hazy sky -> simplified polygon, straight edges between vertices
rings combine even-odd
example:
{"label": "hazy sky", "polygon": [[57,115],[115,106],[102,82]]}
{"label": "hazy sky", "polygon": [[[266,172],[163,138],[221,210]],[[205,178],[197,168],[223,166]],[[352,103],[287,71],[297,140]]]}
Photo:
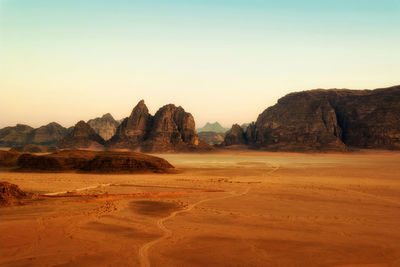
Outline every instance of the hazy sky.
{"label": "hazy sky", "polygon": [[172,103],[182,106],[194,115],[198,127],[209,121],[218,121],[225,125],[254,121],[262,111],[288,92],[317,88],[352,88],[369,89],[400,84],[400,0],[184,0],[180,1],[64,0],[0,0],[0,127],[24,123],[35,127],[55,121],[69,127],[81,119],[87,120],[109,112],[117,119],[128,116],[138,101],[144,99],[153,115],[161,105]]}

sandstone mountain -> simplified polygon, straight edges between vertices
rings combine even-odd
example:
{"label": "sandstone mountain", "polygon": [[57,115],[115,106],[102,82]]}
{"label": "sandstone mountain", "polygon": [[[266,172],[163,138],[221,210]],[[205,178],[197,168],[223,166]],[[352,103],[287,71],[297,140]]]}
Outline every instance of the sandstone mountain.
{"label": "sandstone mountain", "polygon": [[166,105],[159,109],[153,117],[149,112],[143,100],[141,100],[136,106],[129,117],[125,119],[117,129],[115,135],[107,143],[108,148],[122,148],[135,149],[147,152],[161,152],[186,151],[204,149],[211,149],[211,147],[199,140],[195,130],[195,124],[193,116],[185,111],[182,107],[177,107],[172,104]]}
{"label": "sandstone mountain", "polygon": [[116,120],[113,117],[110,113],[106,113],[108,114],[105,114],[101,117],[89,120],[87,123],[91,126],[91,128],[105,140],[109,140],[115,134],[116,130],[116,129],[120,123]]}
{"label": "sandstone mountain", "polygon": [[329,150],[344,151],[351,147],[362,148],[389,149],[400,149],[400,85],[390,88],[371,90],[357,90],[335,89],[325,90],[321,89],[292,93],[278,100],[277,104],[268,108],[258,116],[257,122],[250,124],[245,133],[245,142],[254,148],[276,151],[325,151]]}
{"label": "sandstone mountain", "polygon": [[79,121],[74,127],[63,139],[58,142],[58,147],[63,148],[81,148],[98,147],[104,145],[105,142],[103,138],[96,133],[88,124],[83,121]]}
{"label": "sandstone mountain", "polygon": [[55,122],[53,122],[43,126],[42,126],[36,129],[33,129],[28,135],[27,145],[28,144],[48,145],[52,146],[57,145],[58,141],[65,137],[67,133],[67,129]]}
{"label": "sandstone mountain", "polygon": [[212,123],[207,122],[202,128],[200,128],[196,129],[197,133],[206,132],[224,133],[225,133],[230,129],[222,127],[218,122]]}
{"label": "sandstone mountain", "polygon": [[28,144],[32,144],[53,146],[67,134],[67,129],[57,123],[53,122],[35,129],[31,127],[26,125],[18,124],[14,127],[6,127],[0,130],[0,146],[12,147],[15,146],[23,146]]}
{"label": "sandstone mountain", "polygon": [[208,144],[211,145],[215,145],[220,144],[224,141],[225,133],[219,133],[210,131],[201,131],[203,132],[198,132],[198,136],[199,140],[203,141]]}
{"label": "sandstone mountain", "polygon": [[6,147],[10,147],[18,145],[22,145],[27,143],[29,133],[33,130],[33,128],[29,126],[21,124],[17,124],[17,125],[13,127],[11,126],[0,129],[0,146]]}

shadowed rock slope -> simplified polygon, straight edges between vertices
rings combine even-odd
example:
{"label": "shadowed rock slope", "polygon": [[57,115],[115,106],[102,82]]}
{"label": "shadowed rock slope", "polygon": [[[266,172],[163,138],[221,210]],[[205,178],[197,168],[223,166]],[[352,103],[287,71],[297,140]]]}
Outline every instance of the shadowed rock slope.
{"label": "shadowed rock slope", "polygon": [[258,116],[257,121],[248,126],[245,135],[245,143],[254,148],[279,151],[346,151],[349,147],[381,149],[400,149],[400,85],[395,87],[372,90],[357,90],[335,89],[325,90],[321,89],[292,93],[278,100],[277,104],[268,108]]}
{"label": "shadowed rock slope", "polygon": [[17,162],[17,171],[59,172],[65,172],[72,171],[96,173],[141,173],[148,172],[163,173],[173,169],[172,165],[164,159],[139,153],[131,152],[94,151],[74,150],[63,150],[63,151],[41,156],[29,154],[23,154],[18,157]]}
{"label": "shadowed rock slope", "polygon": [[53,122],[35,129],[31,127],[26,125],[18,124],[14,127],[6,127],[0,130],[0,146],[10,147],[17,146],[23,146],[29,144],[35,144],[39,145],[52,146],[56,145],[58,141],[65,137],[67,133],[67,129],[57,123]]}
{"label": "shadowed rock slope", "polygon": [[63,139],[59,141],[58,146],[60,148],[83,148],[96,147],[104,145],[104,139],[95,132],[88,124],[83,121],[79,121],[74,127]]}
{"label": "shadowed rock slope", "polygon": [[149,112],[143,100],[141,100],[136,106],[129,117],[125,119],[117,129],[116,133],[106,145],[110,148],[120,148],[135,149],[146,152],[164,152],[183,151],[206,150],[213,149],[203,142],[199,141],[198,137],[195,131],[195,124],[193,116],[185,111],[182,107],[177,107],[172,104],[166,105],[159,109],[153,117]]}

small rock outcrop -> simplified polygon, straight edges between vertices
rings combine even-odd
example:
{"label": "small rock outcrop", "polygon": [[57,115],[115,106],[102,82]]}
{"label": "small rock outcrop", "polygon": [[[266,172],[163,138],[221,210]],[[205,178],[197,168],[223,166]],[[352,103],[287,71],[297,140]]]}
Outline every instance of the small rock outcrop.
{"label": "small rock outcrop", "polygon": [[102,146],[105,142],[103,138],[96,133],[88,124],[83,121],[79,121],[74,127],[71,132],[70,132],[61,140],[59,142],[57,146],[60,148],[85,148]]}
{"label": "small rock outcrop", "polygon": [[17,185],[6,182],[0,182],[0,206],[7,206],[15,204],[19,202],[24,199],[28,198],[28,194],[27,194],[20,189]]}
{"label": "small rock outcrop", "polygon": [[230,130],[226,133],[223,145],[227,146],[238,145],[243,145],[247,144],[247,142],[245,134],[241,126],[237,124],[234,124]]}
{"label": "small rock outcrop", "polygon": [[91,128],[105,140],[109,140],[115,133],[117,128],[120,123],[116,120],[113,117],[110,113],[106,113],[108,114],[105,114],[101,117],[89,120],[87,123],[91,126]]}
{"label": "small rock outcrop", "polygon": [[199,141],[198,137],[195,131],[195,124],[193,116],[185,111],[182,107],[177,107],[172,104],[166,105],[159,109],[153,117],[149,112],[143,100],[141,100],[135,107],[129,117],[125,119],[117,129],[115,134],[107,143],[107,147],[115,149],[116,148],[135,149],[146,152],[168,152],[179,151],[202,150],[213,149],[205,143]]}

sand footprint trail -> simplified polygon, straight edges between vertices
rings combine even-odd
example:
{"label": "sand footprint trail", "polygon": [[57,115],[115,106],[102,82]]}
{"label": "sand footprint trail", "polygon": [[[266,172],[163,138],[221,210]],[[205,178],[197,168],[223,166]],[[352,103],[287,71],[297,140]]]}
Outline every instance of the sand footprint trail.
{"label": "sand footprint trail", "polygon": [[219,200],[229,198],[242,196],[248,193],[251,187],[247,187],[245,191],[241,193],[228,192],[230,195],[215,198],[205,199],[199,201],[190,205],[185,209],[173,212],[168,216],[160,219],[156,222],[159,229],[165,233],[159,238],[144,244],[139,250],[138,254],[140,263],[141,266],[146,267],[150,266],[149,254],[148,252],[151,247],[165,239],[169,238],[172,234],[171,230],[165,227],[164,222],[175,217],[177,215],[181,213],[189,212],[198,205],[202,203],[215,200]]}

